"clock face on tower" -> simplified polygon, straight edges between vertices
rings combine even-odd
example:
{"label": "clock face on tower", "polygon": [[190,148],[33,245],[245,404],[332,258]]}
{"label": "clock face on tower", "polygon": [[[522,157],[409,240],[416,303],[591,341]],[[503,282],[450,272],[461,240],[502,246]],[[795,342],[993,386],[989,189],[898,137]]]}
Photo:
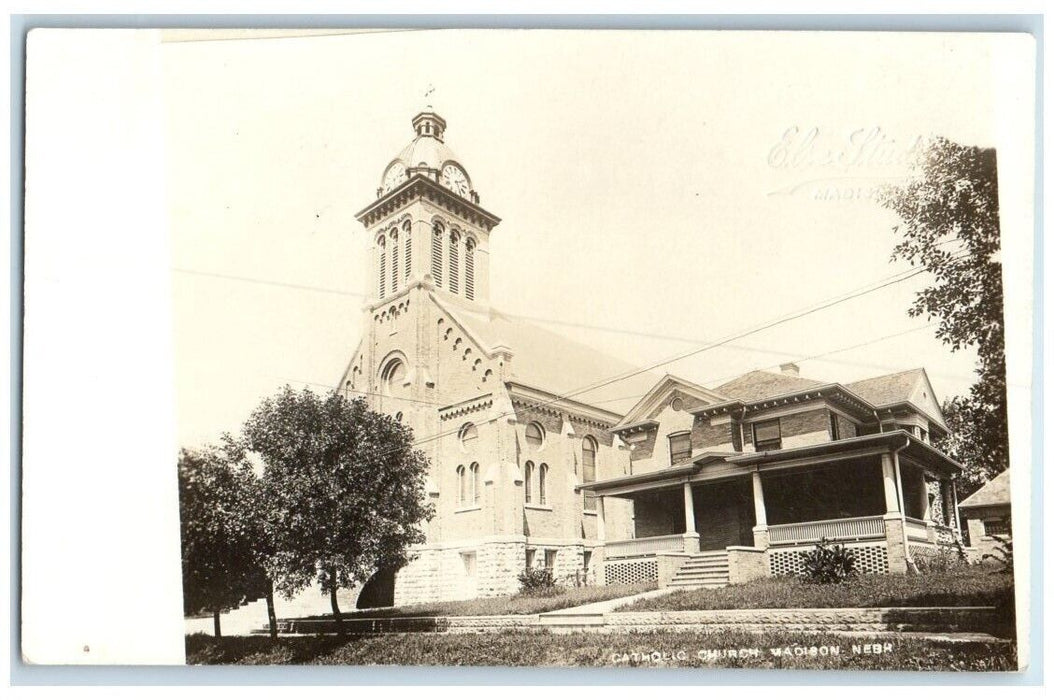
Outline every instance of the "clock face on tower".
{"label": "clock face on tower", "polygon": [[469,193],[469,185],[467,177],[463,170],[456,165],[450,164],[443,167],[441,184],[448,189],[463,197],[467,197]]}
{"label": "clock face on tower", "polygon": [[405,166],[401,163],[393,163],[386,172],[384,176],[382,188],[384,193],[388,193],[394,189],[400,184],[407,179],[407,172]]}

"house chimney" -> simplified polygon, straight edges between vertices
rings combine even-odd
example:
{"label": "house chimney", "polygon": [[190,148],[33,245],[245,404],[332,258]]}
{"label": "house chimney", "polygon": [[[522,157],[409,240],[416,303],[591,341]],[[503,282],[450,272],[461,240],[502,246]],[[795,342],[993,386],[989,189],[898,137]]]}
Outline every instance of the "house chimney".
{"label": "house chimney", "polygon": [[780,365],[780,370],[783,375],[799,377],[799,366],[794,363],[785,363]]}

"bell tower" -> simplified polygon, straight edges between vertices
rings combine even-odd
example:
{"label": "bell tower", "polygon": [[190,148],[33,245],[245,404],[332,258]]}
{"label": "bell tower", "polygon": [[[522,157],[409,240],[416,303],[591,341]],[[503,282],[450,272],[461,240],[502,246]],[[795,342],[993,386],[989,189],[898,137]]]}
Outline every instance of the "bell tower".
{"label": "bell tower", "polygon": [[401,417],[420,434],[433,434],[439,430],[435,408],[452,399],[463,387],[458,381],[439,381],[440,366],[437,324],[442,312],[435,303],[472,311],[489,310],[489,238],[499,219],[480,206],[479,197],[463,164],[446,144],[446,121],[429,108],[412,118],[413,138],[383,169],[374,201],[355,215],[365,229],[369,250],[362,340],[339,383],[349,397],[365,396],[373,409]]}
{"label": "bell tower", "polygon": [[480,198],[465,167],[445,142],[447,121],[430,108],[417,114],[410,122],[415,135],[411,142],[386,165],[380,179],[375,201],[356,215],[367,231],[370,248],[367,297],[370,304],[385,302],[417,284],[425,284],[445,298],[449,297],[478,306],[489,306],[489,239],[491,231],[501,220],[480,206]]}

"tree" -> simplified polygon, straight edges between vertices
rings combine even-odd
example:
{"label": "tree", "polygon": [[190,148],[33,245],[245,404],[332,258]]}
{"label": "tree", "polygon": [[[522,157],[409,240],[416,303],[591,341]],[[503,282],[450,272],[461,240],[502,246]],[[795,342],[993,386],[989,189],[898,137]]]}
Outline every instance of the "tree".
{"label": "tree", "polygon": [[994,150],[960,145],[945,138],[935,138],[922,148],[912,177],[902,186],[887,188],[879,201],[897,214],[903,223],[893,229],[903,237],[893,250],[893,260],[903,259],[932,273],[935,283],[918,293],[908,315],[939,319],[936,336],[955,351],[968,347],[977,349],[977,378],[968,395],[949,399],[944,408],[952,435],[939,446],[966,467],[957,485],[964,496],[1009,466],[1004,335],[1002,269],[999,258],[1000,244],[996,155]]}
{"label": "tree", "polygon": [[220,613],[267,594],[269,586],[258,551],[259,521],[255,513],[258,489],[257,479],[239,447],[230,439],[221,447],[210,446],[201,451],[181,450],[178,462],[178,473],[184,602],[184,614],[195,614],[206,611],[213,613],[215,637],[221,636]]}
{"label": "tree", "polygon": [[298,393],[287,386],[275,396],[263,400],[247,421],[242,432],[246,447],[260,456],[264,465],[263,487],[268,509],[270,539],[275,550],[267,566],[273,582],[284,595],[291,596],[316,582],[329,596],[338,632],[343,635],[343,620],[337,599],[338,590],[367,580],[376,569],[402,567],[409,559],[408,547],[425,541],[420,525],[432,516],[433,506],[426,504],[425,485],[428,461],[422,452],[413,449],[412,431],[391,417],[371,411],[363,399],[350,401],[336,392],[322,397],[306,389]]}

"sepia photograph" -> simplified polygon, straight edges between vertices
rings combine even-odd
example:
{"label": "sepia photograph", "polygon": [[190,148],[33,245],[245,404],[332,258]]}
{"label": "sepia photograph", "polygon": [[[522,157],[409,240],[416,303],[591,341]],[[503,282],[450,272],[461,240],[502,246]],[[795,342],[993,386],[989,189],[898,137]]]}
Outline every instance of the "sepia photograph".
{"label": "sepia photograph", "polygon": [[[33,177],[59,110],[95,98],[63,79],[68,63],[108,56],[143,112],[115,105],[113,130],[156,145],[160,187],[148,205],[164,226],[143,231],[162,247],[153,265],[169,296],[156,324],[170,329],[171,458],[138,465],[172,487],[154,506],[170,517],[168,556],[187,665],[471,666],[1013,672],[1023,669],[1029,642],[1029,553],[1013,545],[1030,531],[1031,444],[1033,43],[1027,35],[965,33],[460,30],[173,29],[36,31],[27,46],[27,281],[64,237],[34,231]],[[27,285],[27,358],[33,338],[34,298]],[[24,576],[46,576],[48,563],[27,560]]]}

